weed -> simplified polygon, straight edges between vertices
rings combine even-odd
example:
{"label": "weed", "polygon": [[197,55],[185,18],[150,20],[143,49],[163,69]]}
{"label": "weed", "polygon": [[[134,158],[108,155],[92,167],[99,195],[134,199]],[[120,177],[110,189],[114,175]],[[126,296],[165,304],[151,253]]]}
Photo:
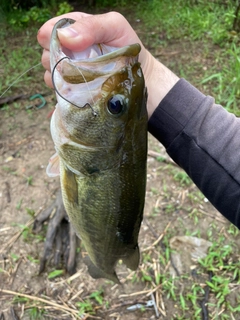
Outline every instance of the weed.
{"label": "weed", "polygon": [[35,264],[39,264],[39,259],[35,259],[35,258],[29,255],[27,257],[29,261]]}
{"label": "weed", "polygon": [[194,222],[195,226],[196,225],[198,224],[200,215],[197,209],[195,208],[193,208],[189,214],[189,217],[192,218],[193,218]]}
{"label": "weed", "polygon": [[76,307],[79,308],[79,314],[80,316],[84,314],[85,313],[94,314],[94,305],[92,301],[93,298],[99,306],[103,304],[103,290],[101,289],[91,293],[89,297],[82,301],[76,303]]}
{"label": "weed", "polygon": [[96,302],[100,305],[104,304],[103,303],[103,290],[97,290],[99,291],[95,291],[91,293],[89,297],[96,300]]}
{"label": "weed", "polygon": [[191,201],[192,203],[196,204],[201,203],[204,199],[205,198],[203,194],[200,191],[196,190],[198,191],[193,191],[188,193],[187,196]]}
{"label": "weed", "polygon": [[140,278],[142,282],[152,282],[152,278],[146,271],[142,269],[141,272]]}
{"label": "weed", "polygon": [[166,161],[166,158],[161,156],[158,156],[156,159],[157,161],[161,163]]}
{"label": "weed", "polygon": [[16,207],[17,210],[20,210],[21,208],[22,203],[23,199],[21,198],[17,204]]}
{"label": "weed", "polygon": [[44,239],[43,235],[35,234],[32,232],[32,228],[28,226],[20,224],[16,224],[21,228],[22,231],[21,234],[23,238],[24,241],[26,242],[30,242],[34,240],[36,240],[38,242],[42,242]]}
{"label": "weed", "polygon": [[164,208],[164,211],[169,214],[170,214],[176,211],[176,205],[172,203],[167,204]]}
{"label": "weed", "polygon": [[230,224],[228,230],[227,231],[228,233],[234,235],[232,236],[237,236],[239,233],[239,229],[235,226],[232,224]]}
{"label": "weed", "polygon": [[191,302],[193,310],[194,310],[194,319],[198,319],[199,316],[202,311],[202,310],[199,306],[199,302],[200,298],[202,298],[205,292],[203,288],[198,284],[194,283],[191,288],[191,291],[186,294],[186,299]]}
{"label": "weed", "polygon": [[48,274],[48,279],[53,279],[60,276],[64,274],[64,270],[55,270],[51,272]]}
{"label": "weed", "polygon": [[26,176],[25,178],[28,186],[34,185],[33,184],[33,177],[31,176]]}
{"label": "weed", "polygon": [[238,116],[240,115],[239,105],[240,97],[240,48],[235,45],[237,44],[232,43],[227,51],[222,55],[220,59],[219,64],[221,64],[221,71],[217,72],[217,73],[212,70],[208,70],[207,72],[212,74],[209,76],[205,76],[201,83],[202,84],[207,84],[213,88],[213,93],[217,102],[221,103],[228,111],[232,112]]}
{"label": "weed", "polygon": [[15,296],[13,299],[13,303],[25,303],[29,302],[29,299],[25,297],[23,297]]}
{"label": "weed", "polygon": [[151,191],[153,195],[158,195],[159,193],[159,189],[153,187],[152,186]]}
{"label": "weed", "polygon": [[19,256],[13,253],[11,253],[11,257],[15,263],[16,262],[19,260]]}
{"label": "weed", "polygon": [[46,310],[44,308],[32,307],[30,309],[29,307],[28,313],[30,320],[39,320],[44,319],[44,317],[46,314]]}
{"label": "weed", "polygon": [[162,289],[168,299],[171,298],[175,301],[177,300],[176,295],[176,289],[177,289],[175,285],[175,281],[177,281],[177,278],[174,278],[170,276],[168,277],[162,277],[160,283],[162,283]]}
{"label": "weed", "polygon": [[15,176],[16,172],[16,171],[10,167],[6,166],[3,166],[2,169],[3,170],[8,173],[14,174]]}
{"label": "weed", "polygon": [[76,306],[79,310],[79,314],[80,316],[84,314],[85,313],[93,314],[94,312],[93,305],[92,307],[92,302],[88,299],[86,300],[82,300],[84,301],[78,302],[77,301]]}
{"label": "weed", "polygon": [[34,217],[35,213],[36,212],[32,209],[28,208],[26,208],[26,212],[32,217]]}
{"label": "weed", "polygon": [[215,294],[217,299],[218,299],[217,306],[220,307],[223,303],[225,300],[226,296],[230,293],[230,289],[229,286],[230,280],[219,276],[213,276],[211,279],[211,281],[206,281],[206,284],[210,287],[211,291]]}
{"label": "weed", "polygon": [[192,182],[192,181],[188,175],[183,171],[175,170],[173,171],[174,175],[174,180],[178,181],[181,185],[182,186],[189,186]]}

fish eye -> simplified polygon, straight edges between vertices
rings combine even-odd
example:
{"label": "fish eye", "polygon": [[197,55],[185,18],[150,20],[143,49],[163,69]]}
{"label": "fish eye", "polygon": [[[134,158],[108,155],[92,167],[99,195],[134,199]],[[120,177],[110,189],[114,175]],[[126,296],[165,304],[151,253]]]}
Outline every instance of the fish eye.
{"label": "fish eye", "polygon": [[124,102],[124,97],[121,95],[116,95],[112,97],[108,100],[107,107],[109,112],[114,115],[118,115],[118,114],[122,113],[122,112],[124,108],[125,103]]}

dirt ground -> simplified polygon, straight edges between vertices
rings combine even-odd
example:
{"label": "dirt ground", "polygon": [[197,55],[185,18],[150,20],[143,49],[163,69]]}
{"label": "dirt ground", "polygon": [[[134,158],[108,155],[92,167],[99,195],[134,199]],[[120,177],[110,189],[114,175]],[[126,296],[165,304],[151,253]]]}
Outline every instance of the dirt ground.
{"label": "dirt ground", "polygon": [[[161,287],[144,277],[149,272],[169,273],[174,267],[170,261],[163,270],[158,260],[159,253],[166,255],[166,243],[164,239],[168,240],[174,236],[195,235],[203,239],[208,239],[207,231],[210,225],[215,225],[210,231],[216,235],[226,230],[230,225],[199,192],[197,188],[183,175],[181,170],[170,159],[163,148],[153,137],[149,136],[149,150],[146,201],[144,217],[139,238],[139,245],[142,252],[142,261],[138,270],[134,274],[121,265],[116,269],[123,285],[114,285],[109,281],[92,279],[87,273],[87,269],[82,260],[81,249],[77,257],[77,273],[71,276],[65,273],[58,277],[49,280],[48,275],[55,269],[51,261],[42,274],[38,275],[39,261],[43,252],[45,235],[47,226],[37,235],[32,233],[33,220],[41,211],[50,205],[59,186],[59,178],[49,178],[45,172],[49,157],[55,152],[49,129],[50,114],[55,104],[54,93],[42,86],[40,90],[49,93],[45,96],[47,103],[41,110],[34,107],[27,110],[26,107],[30,104],[29,100],[21,100],[16,104],[9,104],[8,108],[1,109],[0,124],[1,128],[0,145],[0,277],[0,319],[84,319],[77,309],[77,302],[81,302],[81,308],[89,300],[95,314],[91,315],[91,311],[86,305],[84,309],[89,319],[120,319],[124,320],[151,319],[163,318],[168,319],[180,319],[175,315],[180,315],[179,306],[175,301],[162,293]],[[189,278],[175,283],[182,293],[192,280],[191,266],[196,263],[187,258],[184,267]],[[154,298],[158,309],[152,307],[144,308],[148,301]],[[176,47],[161,50],[162,58],[170,52],[176,52]],[[131,311],[126,308],[141,303],[143,308]],[[103,301],[99,303],[90,295],[97,292]],[[43,310],[45,313],[35,315],[33,310]],[[184,319],[193,319],[190,311]],[[207,276],[205,273],[199,281],[206,280]],[[196,60],[200,51],[195,51]],[[40,83],[42,72],[38,73]],[[237,299],[235,294],[232,299]],[[179,50],[184,50],[182,46]]]}

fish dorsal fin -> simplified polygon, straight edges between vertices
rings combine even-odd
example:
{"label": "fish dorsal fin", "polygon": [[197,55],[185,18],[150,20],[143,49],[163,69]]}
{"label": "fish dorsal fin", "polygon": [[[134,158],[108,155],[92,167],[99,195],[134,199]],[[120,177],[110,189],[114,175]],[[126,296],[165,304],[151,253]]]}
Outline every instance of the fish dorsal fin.
{"label": "fish dorsal fin", "polygon": [[49,177],[55,177],[60,175],[60,168],[59,157],[57,153],[56,153],[49,159],[49,163],[46,169],[46,172]]}

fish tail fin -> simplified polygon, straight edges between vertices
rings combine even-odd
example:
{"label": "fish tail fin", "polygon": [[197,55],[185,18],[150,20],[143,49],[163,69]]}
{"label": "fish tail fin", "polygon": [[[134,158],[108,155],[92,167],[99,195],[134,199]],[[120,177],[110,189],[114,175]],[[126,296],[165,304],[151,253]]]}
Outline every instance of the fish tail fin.
{"label": "fish tail fin", "polygon": [[105,278],[110,280],[118,284],[121,284],[117,276],[115,271],[111,274],[112,273],[107,273],[103,271],[96,266],[94,265],[89,256],[88,256],[84,258],[84,262],[87,266],[88,267],[88,271],[91,277],[95,279],[101,278]]}
{"label": "fish tail fin", "polygon": [[138,267],[140,259],[140,254],[138,244],[135,248],[128,251],[128,255],[127,256],[122,258],[123,263],[130,269],[132,270],[136,270]]}

